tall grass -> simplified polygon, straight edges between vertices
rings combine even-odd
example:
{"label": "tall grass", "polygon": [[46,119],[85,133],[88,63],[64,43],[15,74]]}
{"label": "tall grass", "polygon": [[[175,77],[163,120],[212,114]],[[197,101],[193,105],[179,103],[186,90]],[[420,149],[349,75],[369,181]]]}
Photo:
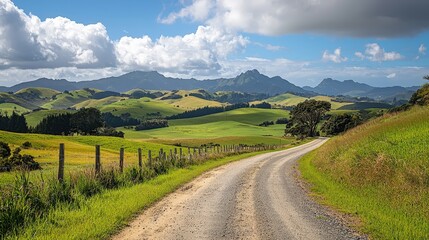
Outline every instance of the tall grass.
{"label": "tall grass", "polygon": [[[148,181],[160,175],[168,173],[171,169],[184,168],[194,165],[202,164],[207,161],[250,152],[256,149],[246,148],[241,148],[241,151],[219,152],[204,152],[201,154],[195,153],[190,157],[174,155],[167,156],[165,152],[158,157],[154,158],[152,162],[147,162],[140,168],[135,166],[127,168],[122,172],[115,168],[105,168],[100,172],[96,174],[94,170],[88,169],[71,172],[69,177],[62,181],[58,181],[55,177],[44,178],[42,174],[37,181],[29,177],[29,172],[23,171],[18,173],[12,186],[4,187],[1,192],[0,199],[0,238],[19,235],[24,229],[35,222],[45,218],[51,212],[59,208],[80,208],[84,201],[107,190],[130,186]],[[260,150],[265,150],[265,148],[260,148]]]}
{"label": "tall grass", "polygon": [[328,204],[333,205],[347,212],[357,214],[361,219],[363,224],[362,229],[371,234],[374,238],[387,239],[429,239],[429,111],[428,107],[416,107],[409,111],[388,115],[369,122],[333,139],[312,154],[303,159],[301,167],[304,177],[314,184],[314,190],[322,195]]}

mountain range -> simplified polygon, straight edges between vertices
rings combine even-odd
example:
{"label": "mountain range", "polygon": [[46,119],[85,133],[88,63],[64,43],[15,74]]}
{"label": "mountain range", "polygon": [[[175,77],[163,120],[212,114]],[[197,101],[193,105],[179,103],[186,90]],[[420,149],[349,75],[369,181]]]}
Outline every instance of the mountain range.
{"label": "mountain range", "polygon": [[331,96],[339,96],[339,95],[355,97],[366,97],[378,100],[392,101],[396,98],[398,100],[408,100],[415,91],[420,88],[420,86],[408,87],[395,86],[391,87],[375,87],[365,84],[356,82],[352,80],[348,80],[342,81],[334,80],[330,78],[326,78],[319,84],[315,87],[309,87],[307,86],[303,87],[304,90],[311,91],[319,94]]}
{"label": "mountain range", "polygon": [[299,87],[278,76],[270,77],[260,73],[255,69],[244,72],[233,78],[224,78],[208,80],[184,79],[167,77],[155,71],[136,71],[115,77],[109,77],[95,80],[74,82],[63,79],[58,80],[42,78],[33,81],[25,82],[9,87],[0,87],[0,92],[15,92],[25,88],[36,87],[50,88],[58,91],[75,90],[86,88],[93,88],[106,91],[125,92],[132,89],[165,90],[180,90],[202,89],[213,92],[218,91],[236,91],[250,93],[261,93],[271,95],[275,95],[287,92],[308,96],[313,96],[319,94],[332,96],[341,95],[345,95],[355,97],[367,97],[379,100],[391,99],[395,98],[402,99],[407,99],[420,87],[375,87],[365,84],[356,82],[352,80],[340,81],[329,78],[325,79],[316,87]]}

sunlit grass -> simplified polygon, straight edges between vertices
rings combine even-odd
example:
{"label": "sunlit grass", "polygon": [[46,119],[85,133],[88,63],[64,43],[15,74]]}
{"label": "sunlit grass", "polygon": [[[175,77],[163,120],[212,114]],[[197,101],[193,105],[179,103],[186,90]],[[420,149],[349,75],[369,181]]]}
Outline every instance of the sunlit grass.
{"label": "sunlit grass", "polygon": [[301,169],[305,178],[314,184],[314,190],[322,196],[328,204],[354,214],[362,219],[362,229],[376,238],[383,239],[429,239],[429,233],[429,121],[429,108],[417,107],[410,111],[382,117],[360,126],[341,136],[336,137],[307,157],[301,163]]}

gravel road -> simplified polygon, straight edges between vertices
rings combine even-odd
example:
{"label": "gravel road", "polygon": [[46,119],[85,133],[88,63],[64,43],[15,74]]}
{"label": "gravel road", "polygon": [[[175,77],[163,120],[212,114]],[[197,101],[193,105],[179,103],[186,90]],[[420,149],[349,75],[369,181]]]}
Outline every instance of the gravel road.
{"label": "gravel road", "polygon": [[327,140],[322,138],[291,149],[256,156],[220,167],[204,174],[192,181],[146,210],[117,235],[112,239],[313,239],[361,239],[362,237],[355,234],[325,209],[312,201],[307,195],[295,177],[295,161],[308,152],[322,145]]}

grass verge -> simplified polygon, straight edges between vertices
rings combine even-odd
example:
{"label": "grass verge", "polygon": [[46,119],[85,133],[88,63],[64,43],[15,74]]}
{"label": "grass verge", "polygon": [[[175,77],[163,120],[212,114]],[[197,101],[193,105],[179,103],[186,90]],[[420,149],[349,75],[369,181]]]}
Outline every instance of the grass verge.
{"label": "grass verge", "polygon": [[61,208],[51,211],[47,217],[32,225],[27,228],[17,236],[10,238],[26,239],[98,239],[107,238],[116,232],[128,222],[135,214],[149,206],[167,194],[172,192],[185,183],[190,181],[204,172],[222,165],[259,154],[264,152],[255,152],[245,154],[232,156],[216,160],[211,160],[199,165],[195,165],[182,169],[176,169],[170,170],[168,174],[161,175],[147,182],[129,187],[112,190],[108,190],[84,201],[80,208],[71,208],[67,207]]}
{"label": "grass verge", "polygon": [[318,200],[360,220],[360,224],[356,224],[359,229],[374,239],[429,239],[429,163],[428,159],[429,153],[429,125],[429,108],[415,108],[409,111],[397,114],[389,115],[376,119],[332,139],[320,148],[310,153],[300,160],[300,170],[304,179],[311,183],[312,191]]}

